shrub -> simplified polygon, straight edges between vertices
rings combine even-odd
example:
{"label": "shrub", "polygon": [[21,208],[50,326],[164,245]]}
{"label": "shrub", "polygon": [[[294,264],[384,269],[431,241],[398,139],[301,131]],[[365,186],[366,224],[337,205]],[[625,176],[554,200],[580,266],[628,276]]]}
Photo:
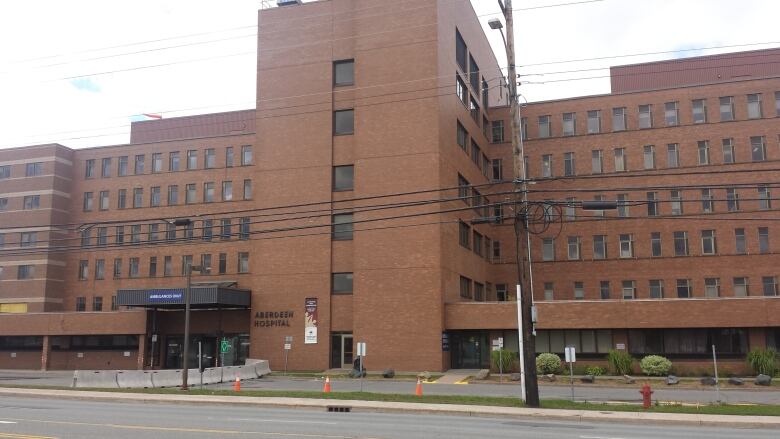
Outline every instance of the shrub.
{"label": "shrub", "polygon": [[672,362],[663,356],[653,355],[647,355],[640,362],[640,367],[643,373],[650,376],[663,376],[668,374],[672,366]]}
{"label": "shrub", "polygon": [[536,361],[536,366],[538,373],[543,374],[551,374],[556,373],[560,370],[561,366],[561,360],[559,356],[555,354],[549,353],[542,353],[537,356]]}
{"label": "shrub", "polygon": [[491,352],[491,363],[495,371],[500,371],[507,372],[511,371],[517,355],[516,353],[505,349],[499,349]]}
{"label": "shrub", "polygon": [[778,353],[775,349],[771,348],[764,349],[760,348],[756,348],[747,354],[747,362],[756,374],[763,374],[773,376],[778,372],[778,367],[777,362],[779,357]]}
{"label": "shrub", "polygon": [[600,376],[605,374],[606,373],[606,369],[602,367],[598,366],[587,366],[585,370],[585,374],[587,375]]}
{"label": "shrub", "polygon": [[629,375],[632,371],[633,357],[625,351],[619,350],[610,350],[607,357],[609,367],[613,374],[620,375]]}

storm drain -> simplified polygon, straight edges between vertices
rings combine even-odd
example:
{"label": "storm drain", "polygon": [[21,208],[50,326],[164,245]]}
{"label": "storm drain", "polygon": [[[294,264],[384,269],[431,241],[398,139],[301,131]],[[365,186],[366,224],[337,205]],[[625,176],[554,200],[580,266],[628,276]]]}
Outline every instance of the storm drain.
{"label": "storm drain", "polygon": [[327,411],[330,412],[351,412],[351,407],[347,406],[327,406]]}

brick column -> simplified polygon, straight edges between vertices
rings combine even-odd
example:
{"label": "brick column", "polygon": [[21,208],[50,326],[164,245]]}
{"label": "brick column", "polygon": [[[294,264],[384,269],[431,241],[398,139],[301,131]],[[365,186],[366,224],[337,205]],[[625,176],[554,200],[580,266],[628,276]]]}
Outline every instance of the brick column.
{"label": "brick column", "polygon": [[43,340],[41,356],[41,370],[46,372],[49,368],[50,362],[51,349],[50,336],[46,335],[43,336]]}
{"label": "brick column", "polygon": [[139,334],[139,341],[137,359],[137,370],[143,370],[145,361],[146,343],[147,338],[146,334]]}

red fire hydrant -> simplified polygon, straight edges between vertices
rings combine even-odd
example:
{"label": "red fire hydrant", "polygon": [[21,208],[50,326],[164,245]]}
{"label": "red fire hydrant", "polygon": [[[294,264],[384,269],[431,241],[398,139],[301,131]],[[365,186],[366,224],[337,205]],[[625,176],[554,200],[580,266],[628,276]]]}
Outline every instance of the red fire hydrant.
{"label": "red fire hydrant", "polygon": [[639,392],[642,394],[643,398],[643,408],[645,409],[649,409],[651,405],[651,396],[653,392],[650,387],[649,384],[644,384]]}

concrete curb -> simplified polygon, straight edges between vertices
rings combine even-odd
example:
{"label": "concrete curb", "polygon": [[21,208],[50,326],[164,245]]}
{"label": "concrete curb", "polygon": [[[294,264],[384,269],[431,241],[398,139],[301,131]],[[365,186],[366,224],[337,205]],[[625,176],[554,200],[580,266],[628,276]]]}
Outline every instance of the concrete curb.
{"label": "concrete curb", "polygon": [[750,428],[767,428],[780,429],[780,417],[761,416],[710,415],[688,414],[598,411],[584,410],[540,409],[469,405],[339,400],[275,397],[271,398],[261,397],[152,394],[43,389],[0,388],[0,395],[39,398],[53,398],[101,401],[190,404],[223,404],[271,407],[318,409],[325,409],[329,406],[348,406],[355,412],[383,412],[441,414],[487,417],[543,418],[577,422],[666,423],[682,425],[719,426]]}

